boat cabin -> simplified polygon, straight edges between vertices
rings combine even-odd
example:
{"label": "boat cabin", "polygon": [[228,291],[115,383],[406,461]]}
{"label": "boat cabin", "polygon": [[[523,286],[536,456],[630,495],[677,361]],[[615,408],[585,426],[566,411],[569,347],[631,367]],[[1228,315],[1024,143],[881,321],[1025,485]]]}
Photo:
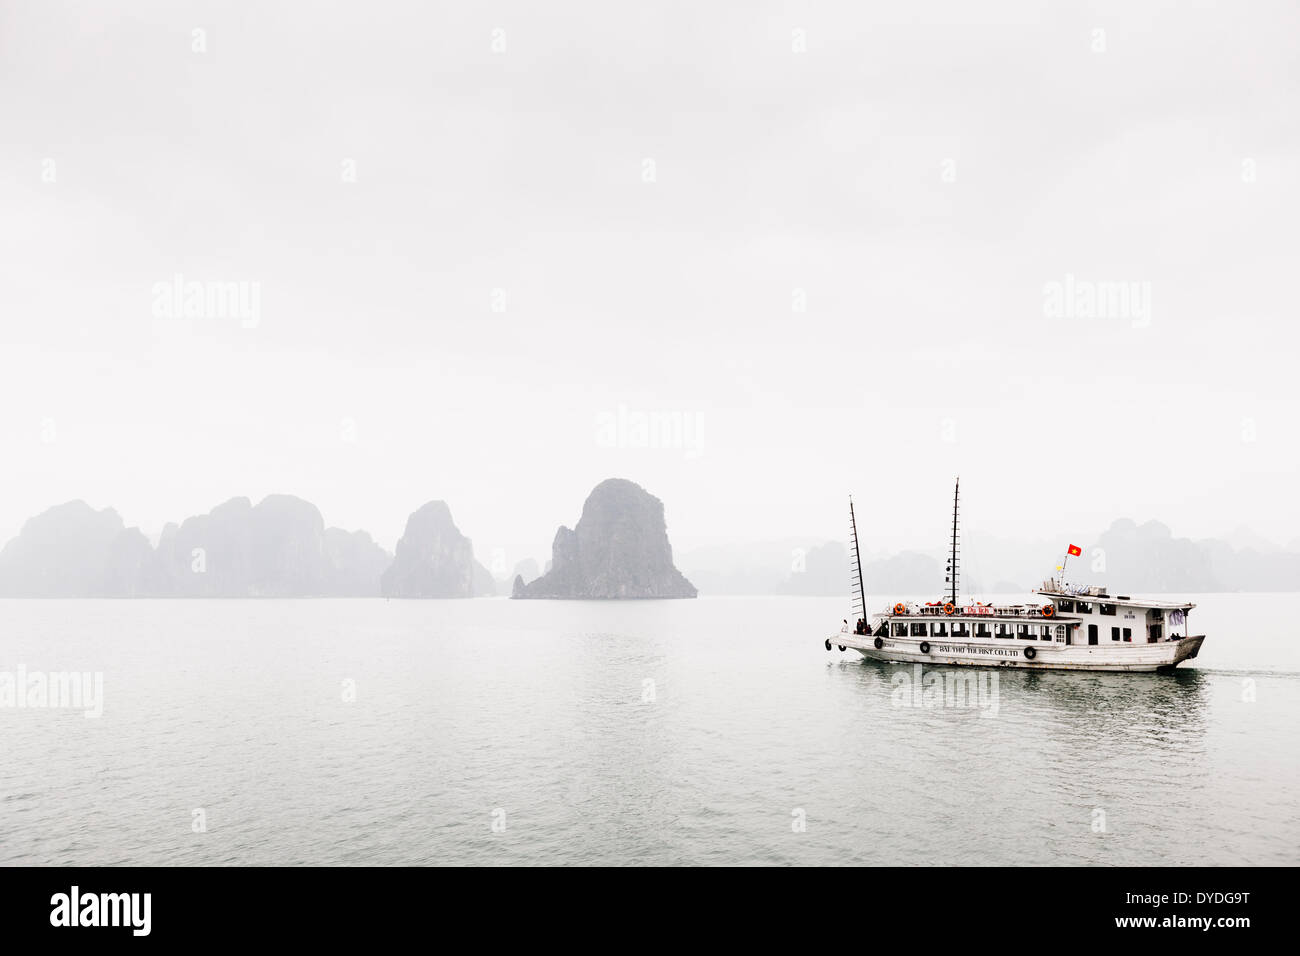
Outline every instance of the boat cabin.
{"label": "boat cabin", "polygon": [[1194,604],[1135,601],[1128,596],[1109,596],[1103,587],[1075,587],[1048,580],[1035,592],[1048,600],[1043,604],[994,605],[977,602],[958,606],[945,601],[919,605],[896,604],[889,613],[875,616],[877,624],[870,632],[881,637],[935,639],[1001,639],[1011,641],[1046,641],[1068,645],[1112,643],[1116,645],[1177,641],[1187,634],[1187,619]]}
{"label": "boat cabin", "polygon": [[1135,601],[1128,595],[1109,596],[1105,587],[1091,586],[1070,587],[1054,580],[1048,580],[1035,592],[1049,599],[1059,615],[1076,618],[1081,643],[1095,645],[1107,640],[1113,643],[1158,643],[1164,641],[1176,641],[1189,634],[1188,617],[1195,604],[1184,602]]}

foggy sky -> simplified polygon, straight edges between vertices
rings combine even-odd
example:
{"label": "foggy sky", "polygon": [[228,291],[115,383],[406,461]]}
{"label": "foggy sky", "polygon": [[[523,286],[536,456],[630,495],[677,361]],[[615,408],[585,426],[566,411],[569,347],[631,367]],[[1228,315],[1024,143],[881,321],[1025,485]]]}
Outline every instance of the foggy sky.
{"label": "foggy sky", "polygon": [[[585,494],[604,477],[632,478],[663,499],[674,546],[799,535],[843,538],[847,494],[854,493],[864,542],[881,549],[942,546],[954,474],[962,474],[967,530],[1007,536],[1102,529],[1118,516],[1165,521],[1180,536],[1224,535],[1244,523],[1282,544],[1300,536],[1296,483],[1296,224],[1300,195],[1300,15],[1292,4],[977,4],[745,3],[231,4],[151,2],[57,4],[0,1],[0,445],[5,453],[0,538],[7,540],[28,516],[72,497],[112,508],[149,533],[236,495],[297,494],[319,505],[328,524],[368,530],[391,549],[410,511],[441,497],[479,553],[546,559],[557,524],[577,521]],[[158,293],[180,282],[257,284],[257,317],[159,315]],[[1102,282],[1149,296],[1143,315],[1051,313],[1050,290],[1099,288]],[[637,430],[649,413],[678,426],[665,438]]]}

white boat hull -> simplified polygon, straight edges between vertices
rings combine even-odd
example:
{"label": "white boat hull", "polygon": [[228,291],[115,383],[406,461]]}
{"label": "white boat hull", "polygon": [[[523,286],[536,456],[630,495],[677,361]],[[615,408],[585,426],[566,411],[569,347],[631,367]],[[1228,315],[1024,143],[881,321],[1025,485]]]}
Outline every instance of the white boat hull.
{"label": "white boat hull", "polygon": [[[1005,639],[959,639],[908,637],[880,637],[881,647],[874,646],[877,638],[841,632],[828,639],[831,645],[854,650],[869,659],[885,661],[939,665],[1002,667],[1054,670],[1149,672],[1174,668],[1181,662],[1196,656],[1206,636],[1202,635],[1184,637],[1179,640],[1139,644],[1072,644]],[[928,643],[928,651],[922,652],[921,643]]]}

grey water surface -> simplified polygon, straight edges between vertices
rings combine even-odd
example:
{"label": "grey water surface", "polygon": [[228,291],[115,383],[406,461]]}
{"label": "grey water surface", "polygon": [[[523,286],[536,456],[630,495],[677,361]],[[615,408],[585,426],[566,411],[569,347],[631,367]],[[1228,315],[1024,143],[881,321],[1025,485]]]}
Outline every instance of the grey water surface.
{"label": "grey water surface", "polygon": [[0,864],[1300,864],[1300,636],[1278,630],[1294,597],[1213,593],[1197,597],[1191,631],[1210,635],[1200,657],[1172,674],[1098,674],[979,670],[986,697],[948,700],[909,691],[915,671],[822,648],[848,611],[844,600],[788,597],[629,602],[301,600],[13,600],[0,602],[0,673],[102,672],[102,717],[69,708],[0,706]]}

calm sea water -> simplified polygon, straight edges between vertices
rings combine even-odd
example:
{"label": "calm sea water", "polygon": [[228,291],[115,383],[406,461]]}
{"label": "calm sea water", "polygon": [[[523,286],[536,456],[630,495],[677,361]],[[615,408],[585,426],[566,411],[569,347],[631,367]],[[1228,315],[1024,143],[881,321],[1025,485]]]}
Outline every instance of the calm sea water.
{"label": "calm sea water", "polygon": [[[1280,629],[1296,599],[1290,595],[1206,595],[1191,620],[1210,637],[1193,667],[1168,675],[997,672],[996,707],[930,706],[894,689],[911,670],[822,649],[846,611],[846,601],[814,598],[708,598],[677,602],[345,601],[0,601],[0,671],[102,671],[103,717],[89,720],[78,711],[0,708],[0,864],[1300,864],[1300,635]],[[200,808],[207,832],[193,832]]]}

